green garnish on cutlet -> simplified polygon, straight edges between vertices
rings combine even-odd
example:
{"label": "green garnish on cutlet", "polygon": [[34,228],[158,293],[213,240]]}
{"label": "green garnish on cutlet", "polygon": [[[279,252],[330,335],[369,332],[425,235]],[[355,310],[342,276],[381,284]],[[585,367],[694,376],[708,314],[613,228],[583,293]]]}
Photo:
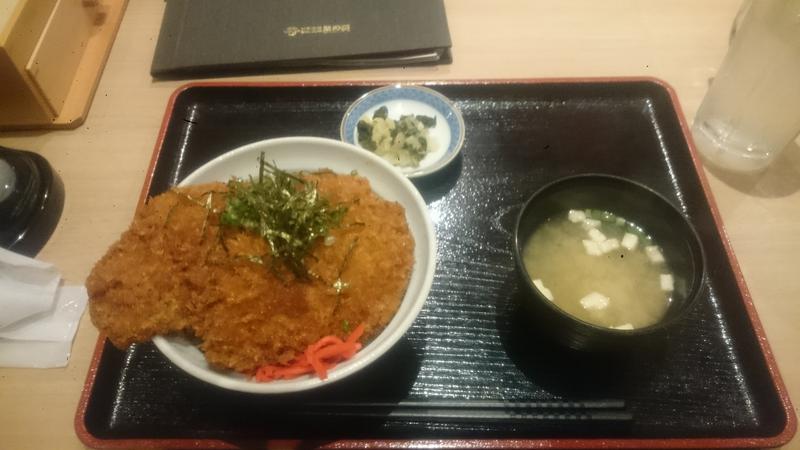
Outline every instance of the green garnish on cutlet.
{"label": "green garnish on cutlet", "polygon": [[220,217],[221,224],[246,230],[260,235],[269,245],[274,261],[281,261],[298,276],[303,277],[309,276],[304,261],[318,238],[327,236],[330,230],[339,225],[347,210],[345,205],[332,206],[327,199],[319,195],[317,184],[280,169],[266,161],[262,152],[259,158],[259,170],[257,178],[250,176],[248,180],[233,178],[227,183],[228,193],[225,208]]}

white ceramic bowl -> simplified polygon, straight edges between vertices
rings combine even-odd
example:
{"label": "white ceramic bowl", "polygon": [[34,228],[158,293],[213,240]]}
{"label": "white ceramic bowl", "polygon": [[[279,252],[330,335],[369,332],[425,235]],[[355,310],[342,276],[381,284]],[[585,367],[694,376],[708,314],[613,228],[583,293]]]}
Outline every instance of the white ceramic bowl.
{"label": "white ceramic bowl", "polygon": [[347,143],[328,139],[309,137],[289,137],[262,141],[249,144],[224,154],[207,163],[181,181],[180,186],[217,181],[227,181],[231,176],[244,177],[256,173],[258,165],[257,157],[263,152],[269,161],[275,161],[280,168],[287,170],[305,170],[328,169],[338,173],[349,174],[354,170],[369,180],[374,191],[384,199],[399,202],[405,209],[406,219],[415,241],[414,257],[415,261],[407,290],[395,316],[381,333],[351,359],[340,364],[330,371],[326,380],[309,375],[290,380],[280,380],[263,383],[255,382],[240,374],[230,371],[223,371],[210,367],[202,353],[193,342],[178,336],[158,336],[153,339],[156,346],[169,360],[192,376],[222,388],[253,393],[283,393],[307,390],[338,381],[364,368],[391,348],[409,328],[421,309],[432,285],[436,253],[435,235],[425,202],[412,183],[381,158]]}

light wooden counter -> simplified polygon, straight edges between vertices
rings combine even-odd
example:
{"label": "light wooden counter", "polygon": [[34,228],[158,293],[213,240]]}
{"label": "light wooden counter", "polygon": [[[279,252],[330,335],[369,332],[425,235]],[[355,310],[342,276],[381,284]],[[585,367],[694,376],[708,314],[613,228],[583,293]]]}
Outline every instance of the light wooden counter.
{"label": "light wooden counter", "polygon": [[[648,75],[664,79],[676,89],[686,116],[690,122],[726,50],[728,33],[739,4],[738,0],[602,0],[447,0],[447,9],[453,42],[454,64],[432,67],[287,74],[246,79],[284,81],[349,80],[437,80]],[[85,125],[70,131],[0,133],[0,145],[36,151],[46,157],[62,176],[67,192],[62,222],[38,258],[55,263],[70,283],[82,283],[96,260],[130,223],[167,101],[173,90],[184,82],[153,82],[148,73],[164,7],[164,0],[135,0],[130,2]],[[800,362],[796,350],[800,336],[800,150],[794,148],[763,176],[722,178],[709,173],[709,179],[730,238],[788,388],[795,401],[800,403]],[[83,449],[73,430],[73,416],[98,334],[87,317],[82,320],[68,368],[44,370],[0,369],[0,449]]]}

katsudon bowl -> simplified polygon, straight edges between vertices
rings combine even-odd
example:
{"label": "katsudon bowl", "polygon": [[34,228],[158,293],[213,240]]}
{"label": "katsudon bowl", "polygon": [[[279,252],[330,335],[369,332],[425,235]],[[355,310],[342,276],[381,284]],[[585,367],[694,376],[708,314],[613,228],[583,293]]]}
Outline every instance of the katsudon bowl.
{"label": "katsudon bowl", "polygon": [[356,173],[368,179],[374,192],[385,200],[397,202],[404,208],[407,222],[415,243],[413,255],[414,261],[408,286],[397,311],[386,327],[371,341],[353,356],[330,370],[325,381],[314,375],[305,375],[294,379],[257,382],[242,374],[218,369],[209,364],[195,341],[179,335],[157,336],[153,340],[157,348],[175,365],[196,378],[225,389],[260,394],[287,393],[313,389],[339,381],[365,368],[392,347],[407,331],[419,313],[431,288],[435,266],[436,252],[435,235],[425,202],[413,184],[383,159],[349,144],[333,140],[311,137],[287,137],[252,143],[226,153],[208,162],[181,181],[180,186],[219,181],[224,182],[233,177],[245,178],[255,174],[258,156],[263,153],[266,159],[286,171],[311,171],[325,169],[342,174]]}

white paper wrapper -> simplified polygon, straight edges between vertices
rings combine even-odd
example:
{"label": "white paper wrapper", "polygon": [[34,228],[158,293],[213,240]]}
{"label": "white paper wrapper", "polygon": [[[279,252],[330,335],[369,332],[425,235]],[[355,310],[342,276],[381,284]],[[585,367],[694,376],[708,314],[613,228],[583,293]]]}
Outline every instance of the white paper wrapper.
{"label": "white paper wrapper", "polygon": [[0,366],[5,367],[28,368],[57,368],[66,366],[70,355],[72,341],[60,342],[34,341],[16,341],[0,339]]}
{"label": "white paper wrapper", "polygon": [[4,327],[25,318],[51,309],[53,305],[57,288],[61,279],[60,275],[52,265],[31,259],[0,248],[0,328]]}
{"label": "white paper wrapper", "polygon": [[18,340],[41,341],[71,341],[74,336],[87,302],[87,293],[84,286],[63,286],[58,289],[55,301],[52,308],[47,311],[28,317],[9,326],[0,329],[0,338]]}
{"label": "white paper wrapper", "polygon": [[72,342],[87,302],[86,288],[82,286],[60,286],[61,276],[52,266],[5,250],[0,248],[0,366],[41,368],[64,367],[68,362]]}

